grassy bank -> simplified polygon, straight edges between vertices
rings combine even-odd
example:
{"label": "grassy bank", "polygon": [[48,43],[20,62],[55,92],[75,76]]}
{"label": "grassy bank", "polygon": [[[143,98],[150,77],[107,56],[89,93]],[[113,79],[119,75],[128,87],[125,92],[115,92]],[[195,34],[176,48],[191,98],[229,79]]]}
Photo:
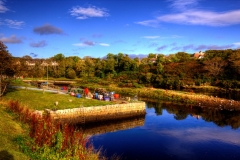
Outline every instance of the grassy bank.
{"label": "grassy bank", "polygon": [[74,129],[74,127],[67,124],[61,125],[55,121],[52,121],[50,117],[47,116],[39,117],[32,112],[27,108],[19,104],[18,101],[9,101],[2,99],[0,101],[0,136],[0,159],[2,160],[12,159],[16,160],[29,159],[37,159],[41,160],[50,159],[67,159],[71,160],[84,159],[88,160],[107,159],[104,157],[100,156],[100,152],[95,151],[91,143],[86,135],[82,134],[82,132]]}
{"label": "grassy bank", "polygon": [[0,103],[0,158],[1,160],[8,159],[21,160],[26,159],[24,160],[31,159],[21,152],[18,146],[16,143],[15,139],[20,136],[23,136],[27,134],[27,130],[23,128],[22,122],[16,121],[16,117],[8,112],[7,113],[6,106],[6,101],[1,100]]}

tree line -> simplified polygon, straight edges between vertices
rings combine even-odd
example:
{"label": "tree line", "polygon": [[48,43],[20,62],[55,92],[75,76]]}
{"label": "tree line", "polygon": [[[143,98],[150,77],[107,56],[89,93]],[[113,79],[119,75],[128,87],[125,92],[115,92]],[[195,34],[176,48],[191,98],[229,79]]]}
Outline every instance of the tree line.
{"label": "tree line", "polygon": [[178,52],[174,54],[167,55],[161,54],[149,53],[146,57],[141,59],[137,57],[133,58],[129,57],[128,54],[119,53],[117,54],[108,53],[104,58],[94,58],[87,56],[83,58],[76,56],[65,57],[62,53],[57,54],[52,57],[44,59],[34,58],[29,56],[17,57],[12,57],[10,53],[7,51],[7,47],[1,42],[0,59],[1,74],[7,76],[41,78],[48,76],[48,77],[57,78],[63,77],[73,79],[77,78],[92,79],[99,79],[111,81],[123,87],[133,87],[150,86],[159,88],[178,89],[185,86],[209,84],[226,88],[240,88],[240,49],[214,50],[207,50],[201,58],[197,57],[193,54],[184,52]]}

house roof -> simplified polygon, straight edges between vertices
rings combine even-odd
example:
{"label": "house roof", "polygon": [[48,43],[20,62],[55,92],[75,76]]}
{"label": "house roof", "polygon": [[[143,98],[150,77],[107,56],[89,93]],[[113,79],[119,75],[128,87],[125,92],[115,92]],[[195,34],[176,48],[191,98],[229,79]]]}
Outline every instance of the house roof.
{"label": "house roof", "polygon": [[193,57],[199,59],[203,58],[204,57],[204,53],[202,52],[198,53],[194,53]]}

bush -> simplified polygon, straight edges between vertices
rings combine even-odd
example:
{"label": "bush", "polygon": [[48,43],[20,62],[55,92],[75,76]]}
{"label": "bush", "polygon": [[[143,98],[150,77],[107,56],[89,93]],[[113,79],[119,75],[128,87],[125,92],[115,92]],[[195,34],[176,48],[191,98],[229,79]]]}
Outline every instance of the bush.
{"label": "bush", "polygon": [[201,85],[201,81],[202,80],[199,79],[195,80],[195,84],[196,86],[200,86]]}

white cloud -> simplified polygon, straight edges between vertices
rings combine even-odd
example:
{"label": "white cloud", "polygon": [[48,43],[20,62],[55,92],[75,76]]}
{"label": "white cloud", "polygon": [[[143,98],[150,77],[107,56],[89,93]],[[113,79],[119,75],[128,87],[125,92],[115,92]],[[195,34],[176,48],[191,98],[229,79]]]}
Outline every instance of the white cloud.
{"label": "white cloud", "polygon": [[144,36],[141,38],[150,39],[169,39],[182,38],[182,36],[176,35],[171,35],[169,36],[164,36],[166,37],[162,36]]}
{"label": "white cloud", "polygon": [[156,39],[160,37],[161,36],[144,36],[141,38],[152,39]]}
{"label": "white cloud", "polygon": [[104,43],[99,43],[100,46],[105,46],[106,47],[110,46],[110,44]]}
{"label": "white cloud", "polygon": [[184,12],[173,14],[169,14],[156,17],[156,18],[157,19],[138,22],[136,22],[136,23],[141,25],[153,27],[158,27],[161,22],[172,23],[184,24],[191,25],[196,25],[215,26],[226,26],[240,24],[240,10],[231,11],[218,13],[218,12],[207,11],[201,10],[190,10]]}
{"label": "white cloud", "polygon": [[8,11],[10,10],[5,6],[3,1],[1,0],[0,1],[0,13],[4,13]]}
{"label": "white cloud", "polygon": [[237,42],[232,44],[235,44],[233,45],[240,46],[240,42]]}
{"label": "white cloud", "polygon": [[110,44],[104,43],[98,43],[87,40],[81,43],[78,43],[72,44],[73,46],[84,47],[89,47],[94,46],[98,44],[98,45],[106,47],[110,46]]}
{"label": "white cloud", "polygon": [[199,1],[200,0],[169,0],[167,1],[172,3],[169,6],[173,8],[175,12],[173,13],[158,16],[153,19],[141,21],[136,23],[144,26],[157,27],[163,22],[168,23],[173,23],[189,25],[195,25],[216,26],[228,26],[233,25],[240,24],[240,9],[236,10],[232,10],[223,12],[213,12],[215,11],[197,9],[195,6],[197,6]]}
{"label": "white cloud", "polygon": [[154,28],[159,26],[159,21],[155,19],[156,20],[149,20],[137,22],[134,23],[139,24],[140,24],[140,25],[154,27]]}
{"label": "white cloud", "polygon": [[174,23],[185,24],[197,25],[216,26],[226,26],[231,25],[240,24],[240,18],[239,20],[240,14],[240,10],[230,11],[221,13],[209,11],[197,10],[190,10],[185,12],[174,14],[169,14],[157,17],[157,19],[159,23],[162,22]]}
{"label": "white cloud", "polygon": [[87,19],[91,17],[105,17],[110,15],[106,12],[106,9],[102,8],[98,8],[94,6],[92,7],[85,8],[77,6],[78,7],[73,7],[70,11],[71,15],[77,18],[78,19]]}
{"label": "white cloud", "polygon": [[87,45],[83,43],[76,43],[71,45],[81,47],[86,47]]}
{"label": "white cloud", "polygon": [[192,7],[197,5],[199,0],[168,0],[168,1],[173,3],[169,6],[172,7],[174,9],[183,10],[188,9],[186,8]]}
{"label": "white cloud", "polygon": [[20,29],[21,29],[21,28],[25,23],[26,22],[14,20],[6,19],[2,21],[1,20],[0,18],[0,25],[5,25],[9,27],[9,28]]}
{"label": "white cloud", "polygon": [[173,49],[172,47],[170,51],[176,51],[174,50],[178,51],[180,50],[184,51],[188,51],[195,50],[193,51],[206,50],[220,50],[234,48],[234,45],[233,44],[227,45],[199,45],[190,44],[186,45],[180,46],[173,45]]}
{"label": "white cloud", "polygon": [[23,21],[19,21],[7,19],[5,19],[5,23],[6,21],[5,25],[9,26],[10,28],[21,29],[21,28],[25,23]]}

